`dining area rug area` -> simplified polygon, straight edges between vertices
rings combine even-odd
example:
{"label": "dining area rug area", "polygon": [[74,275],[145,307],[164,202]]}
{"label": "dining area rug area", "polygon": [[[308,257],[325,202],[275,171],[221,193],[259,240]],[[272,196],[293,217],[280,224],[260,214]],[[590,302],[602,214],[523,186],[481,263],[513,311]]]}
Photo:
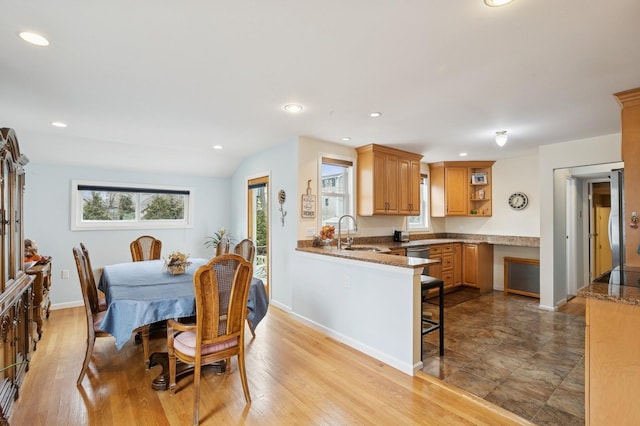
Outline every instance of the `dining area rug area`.
{"label": "dining area rug area", "polygon": [[[479,289],[464,288],[460,288],[448,293],[445,293],[444,298],[444,308],[455,306],[457,305],[479,297],[481,295]],[[425,302],[433,305],[439,306],[439,297],[437,294],[424,300]]]}

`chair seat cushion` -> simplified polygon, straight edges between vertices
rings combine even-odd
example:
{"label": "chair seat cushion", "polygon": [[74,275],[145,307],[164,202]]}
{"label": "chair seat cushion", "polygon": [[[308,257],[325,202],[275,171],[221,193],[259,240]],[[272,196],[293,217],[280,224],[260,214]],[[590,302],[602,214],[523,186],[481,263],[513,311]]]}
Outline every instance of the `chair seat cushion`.
{"label": "chair seat cushion", "polygon": [[[196,338],[196,331],[192,332],[183,332],[175,336],[174,341],[174,348],[184,354],[191,356],[195,356]],[[215,344],[205,345],[202,346],[202,355],[206,355],[233,347],[238,345],[238,337],[234,337],[227,340]]]}

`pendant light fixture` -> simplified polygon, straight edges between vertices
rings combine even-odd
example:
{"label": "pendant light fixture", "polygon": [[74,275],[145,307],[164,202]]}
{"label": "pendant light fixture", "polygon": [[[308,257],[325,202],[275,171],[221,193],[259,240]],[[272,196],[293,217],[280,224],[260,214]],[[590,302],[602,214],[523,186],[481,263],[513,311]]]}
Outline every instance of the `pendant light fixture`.
{"label": "pendant light fixture", "polygon": [[507,135],[507,131],[505,130],[503,131],[497,131],[496,134],[495,140],[498,146],[502,147],[506,144],[508,136]]}

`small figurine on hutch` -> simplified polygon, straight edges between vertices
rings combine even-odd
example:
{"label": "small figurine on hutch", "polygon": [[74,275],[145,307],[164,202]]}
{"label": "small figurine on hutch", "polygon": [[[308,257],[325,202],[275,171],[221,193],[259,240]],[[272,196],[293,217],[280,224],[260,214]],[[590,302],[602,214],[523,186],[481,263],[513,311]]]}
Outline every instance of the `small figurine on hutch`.
{"label": "small figurine on hutch", "polygon": [[35,241],[29,239],[25,239],[24,242],[25,247],[24,254],[24,263],[31,262],[35,262],[38,264],[45,264],[51,261],[51,256],[43,256],[38,253],[38,247]]}

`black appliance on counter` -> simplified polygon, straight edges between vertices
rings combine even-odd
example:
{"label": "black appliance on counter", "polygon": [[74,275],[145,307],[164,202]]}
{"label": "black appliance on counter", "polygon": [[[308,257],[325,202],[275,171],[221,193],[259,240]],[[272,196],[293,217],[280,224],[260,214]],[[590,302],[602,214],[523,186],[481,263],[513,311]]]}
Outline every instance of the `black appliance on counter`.
{"label": "black appliance on counter", "polygon": [[396,242],[406,242],[410,241],[409,235],[408,232],[400,231],[394,231],[393,241]]}

